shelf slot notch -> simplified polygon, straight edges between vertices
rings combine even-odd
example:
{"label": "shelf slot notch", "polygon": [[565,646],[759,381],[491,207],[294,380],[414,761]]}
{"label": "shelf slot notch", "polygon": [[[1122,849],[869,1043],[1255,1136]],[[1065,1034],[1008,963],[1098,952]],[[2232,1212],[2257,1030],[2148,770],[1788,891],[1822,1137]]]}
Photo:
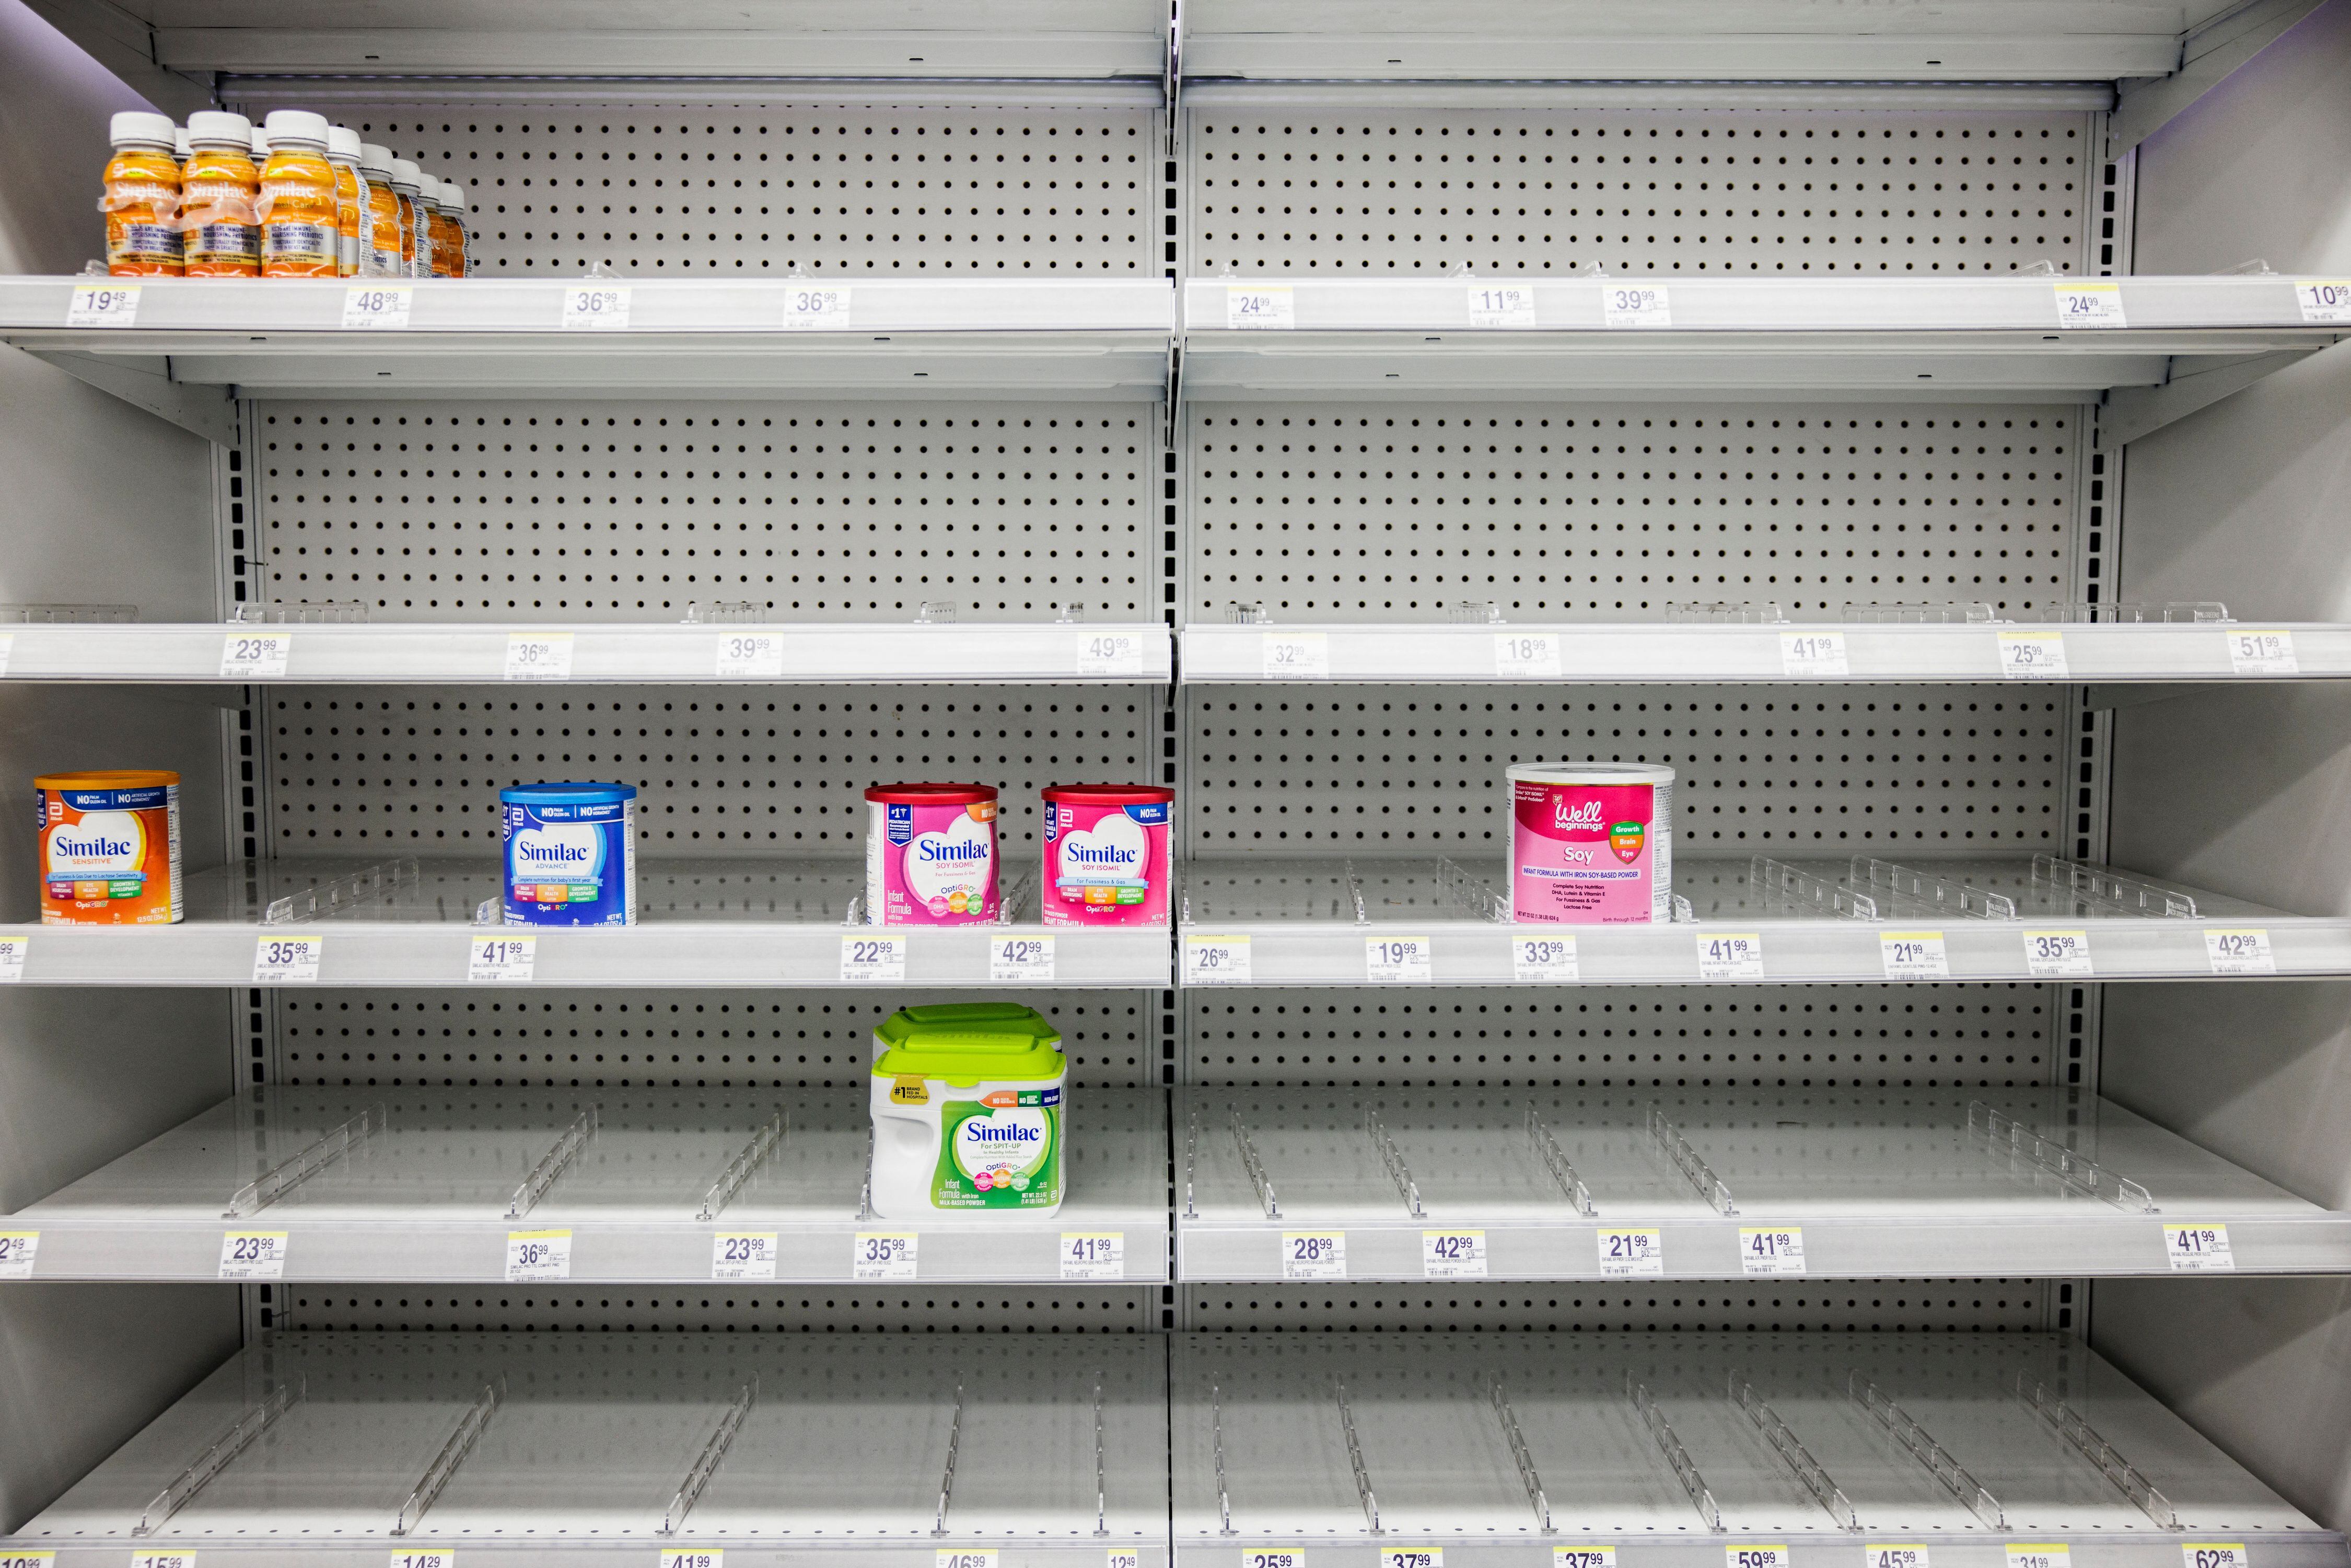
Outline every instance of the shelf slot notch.
{"label": "shelf slot notch", "polygon": [[1501,1375],[1497,1371],[1488,1375],[1489,1400],[1506,1438],[1541,1531],[1547,1534],[1554,1530],[1546,1495],[1513,1409],[1509,1401]]}
{"label": "shelf slot notch", "polygon": [[1538,1154],[1549,1174],[1561,1188],[1575,1212],[1588,1218],[1596,1216],[1596,1207],[1586,1186],[1556,1141],[1536,1107],[1529,1105],[1527,1114],[1527,1128]]}
{"label": "shelf slot notch", "polygon": [[781,1145],[787,1128],[786,1112],[780,1106],[757,1129],[748,1144],[733,1157],[706,1191],[696,1218],[705,1222],[715,1220],[746,1185],[756,1169]]}
{"label": "shelf slot notch", "polygon": [[1401,1151],[1381,1120],[1375,1107],[1367,1105],[1363,1108],[1363,1124],[1383,1166],[1411,1217],[1417,1218],[1424,1216],[1423,1203],[1416,1183]]}
{"label": "shelf slot notch", "polygon": [[758,1379],[755,1374],[746,1384],[720,1418],[715,1431],[693,1462],[668,1506],[659,1529],[662,1535],[674,1535],[723,1461],[757,1399]]}
{"label": "shelf slot notch", "polygon": [[506,1396],[506,1378],[502,1375],[484,1386],[402,1504],[389,1531],[395,1537],[411,1534],[472,1449]]}
{"label": "shelf slot notch", "polygon": [[2038,1130],[1978,1100],[1969,1103],[1968,1132],[1983,1137],[1997,1150],[2004,1149],[2012,1159],[2021,1158],[2078,1192],[2131,1212],[2159,1213],[2148,1189],[2136,1181],[2120,1176],[2074,1150],[2043,1136]]}
{"label": "shelf slot notch", "polygon": [[2020,1398],[2050,1428],[2088,1459],[2121,1491],[2161,1529],[2177,1532],[2184,1529],[2169,1500],[2121,1455],[2061,1397],[2049,1393],[2041,1382],[2020,1371],[2015,1386]]}
{"label": "shelf slot notch", "polygon": [[1946,1490],[1991,1530],[2006,1530],[2003,1508],[1956,1459],[1927,1433],[1917,1421],[1857,1371],[1850,1371],[1847,1381],[1848,1397],[1904,1450],[1917,1459]]}
{"label": "shelf slot notch", "polygon": [[1653,1103],[1647,1110],[1646,1126],[1652,1139],[1708,1204],[1727,1218],[1739,1212],[1728,1189],[1677,1127],[1664,1115],[1661,1108]]}
{"label": "shelf slot notch", "polygon": [[1790,1427],[1757,1392],[1750,1381],[1735,1369],[1729,1375],[1727,1392],[1731,1402],[1746,1416],[1805,1490],[1828,1511],[1840,1529],[1857,1533],[1862,1527],[1852,1503]]}
{"label": "shelf slot notch", "polygon": [[152,1534],[307,1395],[307,1379],[298,1375],[291,1382],[279,1385],[259,1403],[246,1408],[185,1468],[148,1503],[131,1533],[141,1538]]}
{"label": "shelf slot notch", "polygon": [[524,1218],[540,1201],[564,1170],[585,1146],[597,1129],[601,1106],[593,1103],[582,1110],[552,1145],[533,1166],[513,1196],[505,1218],[510,1220]]}
{"label": "shelf slot notch", "polygon": [[1361,1505],[1366,1520],[1368,1533],[1376,1536],[1383,1534],[1377,1500],[1364,1457],[1345,1384],[1343,1378],[1333,1375],[1332,1390]]}
{"label": "shelf slot notch", "polygon": [[389,1112],[380,1102],[336,1127],[239,1189],[230,1197],[223,1218],[244,1218],[257,1213],[348,1154],[361,1141],[387,1128]]}
{"label": "shelf slot notch", "polygon": [[1724,1529],[1719,1509],[1676,1433],[1645,1385],[1627,1370],[1625,1375],[1625,1391],[1660,1453],[1683,1487],[1708,1530],[1719,1533]]}

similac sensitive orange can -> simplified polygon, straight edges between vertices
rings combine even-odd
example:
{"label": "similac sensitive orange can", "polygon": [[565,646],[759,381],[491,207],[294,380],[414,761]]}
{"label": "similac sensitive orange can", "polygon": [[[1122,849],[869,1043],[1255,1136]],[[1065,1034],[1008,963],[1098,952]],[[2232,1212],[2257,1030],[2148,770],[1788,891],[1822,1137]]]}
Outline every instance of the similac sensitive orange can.
{"label": "similac sensitive orange can", "polygon": [[42,873],[41,920],[43,924],[132,925],[178,923],[183,915],[177,773],[159,770],[55,774],[37,778]]}

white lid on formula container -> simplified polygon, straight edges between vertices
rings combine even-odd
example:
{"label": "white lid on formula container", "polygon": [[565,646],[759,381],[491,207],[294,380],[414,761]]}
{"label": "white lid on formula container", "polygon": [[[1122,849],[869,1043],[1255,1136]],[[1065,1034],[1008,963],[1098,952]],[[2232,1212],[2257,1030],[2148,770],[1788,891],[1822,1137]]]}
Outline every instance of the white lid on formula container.
{"label": "white lid on formula container", "polygon": [[454,214],[462,214],[467,210],[465,190],[455,182],[441,182],[439,203],[444,209]]}
{"label": "white lid on formula container", "polygon": [[329,148],[330,131],[324,116],[313,112],[296,110],[281,110],[269,112],[265,122],[265,132],[272,148],[282,142],[292,142],[311,146],[322,152]]}
{"label": "white lid on formula container", "polygon": [[183,162],[193,155],[193,149],[188,131],[183,127],[175,129],[173,136],[173,146],[175,156]]}
{"label": "white lid on formula container", "polygon": [[272,150],[268,135],[262,128],[255,127],[250,130],[248,137],[248,153],[257,163],[266,162]]}
{"label": "white lid on formula container", "polygon": [[394,189],[414,197],[422,193],[422,175],[418,165],[410,161],[396,158],[392,161],[389,181]]}
{"label": "white lid on formula container", "polygon": [[330,160],[358,164],[360,161],[362,144],[357,131],[345,127],[334,125],[328,128],[327,148]]}
{"label": "white lid on formula container", "polygon": [[360,151],[360,162],[362,172],[382,184],[390,184],[392,176],[393,161],[389,150],[377,144],[362,142]]}
{"label": "white lid on formula container", "polygon": [[168,116],[142,111],[126,111],[114,114],[110,121],[110,143],[118,147],[128,144],[168,148],[173,145],[176,128]]}
{"label": "white lid on formula container", "polygon": [[254,129],[246,116],[228,111],[207,110],[190,113],[187,129],[193,147],[232,147],[249,152]]}
{"label": "white lid on formula container", "polygon": [[1568,785],[1626,785],[1651,784],[1671,786],[1676,780],[1675,769],[1664,766],[1606,762],[1565,762],[1510,765],[1505,772],[1509,780]]}

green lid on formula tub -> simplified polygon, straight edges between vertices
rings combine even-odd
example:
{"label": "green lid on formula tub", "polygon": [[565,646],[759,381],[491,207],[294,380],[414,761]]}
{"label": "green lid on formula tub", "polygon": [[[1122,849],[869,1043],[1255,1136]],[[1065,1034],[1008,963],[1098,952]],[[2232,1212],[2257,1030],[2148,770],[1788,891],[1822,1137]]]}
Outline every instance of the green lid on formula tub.
{"label": "green lid on formula tub", "polygon": [[1059,1077],[1065,1070],[1058,1031],[1035,1009],[1011,1003],[972,1003],[924,1006],[902,1009],[887,1018],[874,1031],[880,1053],[872,1071],[878,1076],[914,1076],[967,1082]]}

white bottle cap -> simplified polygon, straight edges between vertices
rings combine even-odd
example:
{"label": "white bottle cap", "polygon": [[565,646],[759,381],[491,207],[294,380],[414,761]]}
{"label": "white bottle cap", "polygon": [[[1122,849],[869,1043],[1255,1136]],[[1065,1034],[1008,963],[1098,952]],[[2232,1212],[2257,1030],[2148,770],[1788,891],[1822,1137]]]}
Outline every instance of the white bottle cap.
{"label": "white bottle cap", "polygon": [[248,143],[250,155],[258,162],[266,160],[271,151],[271,145],[266,132],[258,127],[249,132]]}
{"label": "white bottle cap", "polygon": [[356,163],[361,159],[361,142],[356,131],[343,126],[329,126],[327,134],[327,145],[329,159]]}
{"label": "white bottle cap", "polygon": [[467,210],[465,189],[452,182],[443,182],[441,188],[441,202],[443,206],[454,214],[462,214]]}
{"label": "white bottle cap", "polygon": [[176,129],[168,116],[141,111],[126,111],[114,114],[110,122],[110,139],[112,145],[120,146],[129,143],[156,146],[172,145]]}
{"label": "white bottle cap", "polygon": [[392,159],[388,150],[381,145],[362,142],[359,151],[359,161],[363,172],[372,177],[380,183],[389,183],[392,171]]}
{"label": "white bottle cap", "polygon": [[187,128],[193,145],[212,147],[232,146],[240,151],[249,151],[253,127],[245,116],[229,111],[208,110],[191,112]]}
{"label": "white bottle cap", "polygon": [[421,193],[421,171],[413,162],[402,159],[393,159],[391,169],[391,183],[396,191],[403,191],[413,196]]}
{"label": "white bottle cap", "polygon": [[281,110],[269,112],[265,122],[265,129],[273,147],[282,141],[293,141],[311,145],[323,152],[328,146],[329,131],[325,117],[312,112],[296,110]]}
{"label": "white bottle cap", "polygon": [[174,132],[173,142],[175,156],[183,162],[193,154],[189,133],[185,128],[177,128]]}

